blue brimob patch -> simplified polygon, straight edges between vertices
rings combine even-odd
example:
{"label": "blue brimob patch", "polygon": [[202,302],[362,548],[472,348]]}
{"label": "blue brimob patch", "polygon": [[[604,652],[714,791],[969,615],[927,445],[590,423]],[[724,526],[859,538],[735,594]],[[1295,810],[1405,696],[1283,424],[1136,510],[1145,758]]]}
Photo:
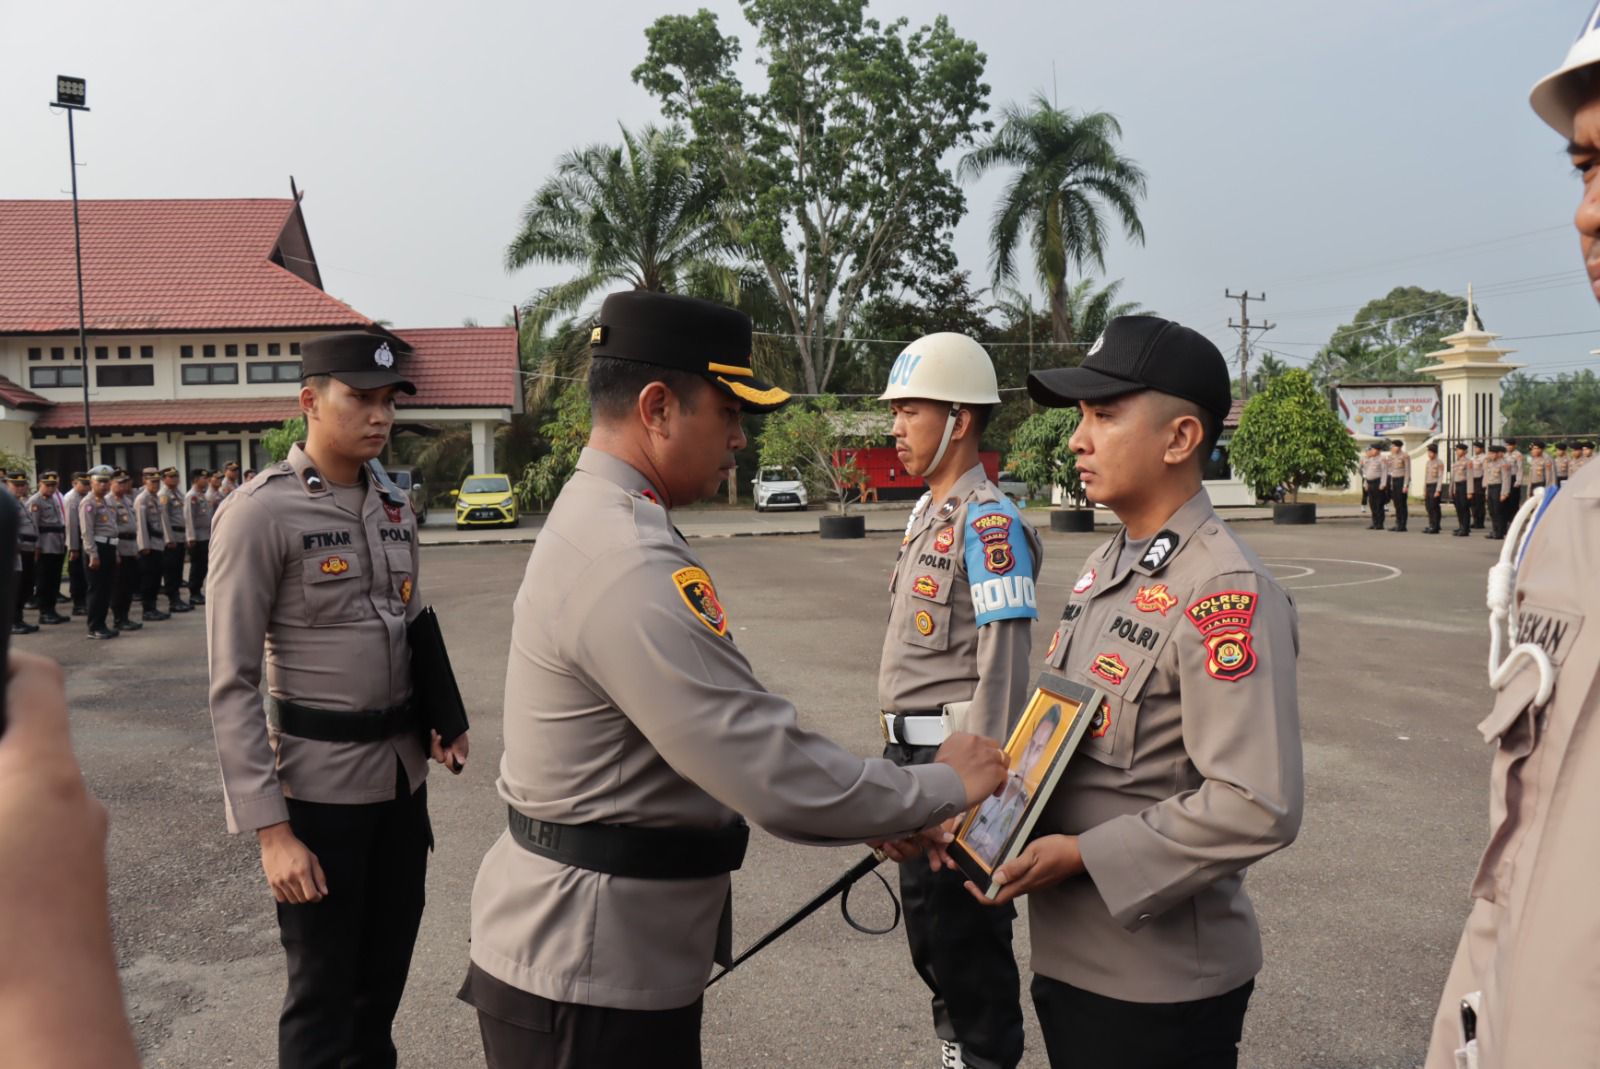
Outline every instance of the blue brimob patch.
{"label": "blue brimob patch", "polygon": [[998,620],[1015,619],[1034,620],[1038,617],[1032,553],[1020,514],[1009,500],[973,505],[966,511],[963,547],[967,574],[979,628]]}

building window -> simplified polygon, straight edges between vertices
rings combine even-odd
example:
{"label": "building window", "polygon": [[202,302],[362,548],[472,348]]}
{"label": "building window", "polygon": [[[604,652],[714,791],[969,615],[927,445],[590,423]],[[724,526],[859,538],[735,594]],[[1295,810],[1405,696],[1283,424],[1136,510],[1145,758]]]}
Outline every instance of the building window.
{"label": "building window", "polygon": [[194,354],[194,345],[182,345],[180,348],[180,357],[186,359],[193,358]]}
{"label": "building window", "polygon": [[299,342],[291,342],[289,350],[290,355],[298,356],[301,355],[301,348]]}
{"label": "building window", "polygon": [[202,347],[203,358],[214,358],[216,355],[216,346],[213,344],[207,344]]}
{"label": "building window", "polygon": [[279,356],[281,352],[281,348],[280,343],[268,343],[267,348],[267,356]]}
{"label": "building window", "polygon": [[249,467],[250,470],[260,471],[270,466],[273,462],[271,455],[260,438],[250,440],[250,451],[251,459]]}
{"label": "building window", "polygon": [[132,350],[131,346],[119,346],[117,354],[119,359],[126,360],[132,358]]}
{"label": "building window", "polygon": [[237,357],[239,354],[237,344],[227,344],[225,347],[225,356],[231,358]]}
{"label": "building window", "polygon": [[51,347],[51,360],[64,360],[64,347]]}
{"label": "building window", "polygon": [[143,359],[153,359],[154,355],[154,350],[153,346],[145,345],[140,346],[140,357]]}
{"label": "building window", "polygon": [[201,467],[209,471],[219,470],[227,463],[240,461],[240,447],[238,441],[192,441],[185,444],[186,471],[184,477]]}
{"label": "building window", "polygon": [[110,366],[96,368],[96,384],[100,387],[118,387],[153,386],[154,368],[150,365],[133,365],[131,366]]}
{"label": "building window", "polygon": [[300,378],[300,362],[284,361],[286,362],[262,363],[247,365],[247,382],[254,384],[294,382]]}
{"label": "building window", "polygon": [[97,346],[95,349],[95,358],[101,360],[108,359],[109,353],[107,346]]}
{"label": "building window", "polygon": [[43,367],[30,369],[30,388],[74,387],[83,385],[83,371],[81,367],[73,366],[63,367]]}
{"label": "building window", "polygon": [[28,358],[31,360],[38,360],[42,358],[43,353],[41,348],[37,347],[30,347],[28,350]]}
{"label": "building window", "polygon": [[245,357],[254,357],[259,355],[259,346],[255,343],[247,343],[245,346]]}
{"label": "building window", "polygon": [[236,384],[238,380],[238,365],[217,365],[190,365],[182,368],[182,383],[186,385],[205,385]]}

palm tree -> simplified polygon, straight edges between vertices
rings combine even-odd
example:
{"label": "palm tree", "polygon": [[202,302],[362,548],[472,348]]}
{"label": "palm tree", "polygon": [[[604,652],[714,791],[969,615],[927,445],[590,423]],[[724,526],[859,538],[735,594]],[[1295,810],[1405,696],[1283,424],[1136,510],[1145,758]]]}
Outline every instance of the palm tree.
{"label": "palm tree", "polygon": [[542,290],[526,306],[528,325],[536,335],[549,320],[575,311],[600,289],[621,284],[643,289],[716,295],[731,303],[739,297],[738,277],[725,260],[734,242],[722,210],[723,189],[719,181],[689,157],[684,129],[675,125],[663,129],[648,125],[636,135],[623,127],[621,146],[598,144],[567,153],[557,162],[556,173],[539,189],[524,210],[520,230],[506,250],[505,265],[510,272],[533,263],[577,264],[581,272],[567,281]]}
{"label": "palm tree", "polygon": [[1103,270],[1107,236],[1107,210],[1117,218],[1128,238],[1143,243],[1144,231],[1138,216],[1138,201],[1146,191],[1145,173],[1134,161],[1117,153],[1116,143],[1123,131],[1114,116],[1103,112],[1081,114],[1057,108],[1039,94],[1027,110],[1011,103],[1001,110],[1002,124],[991,139],[961,160],[962,177],[976,177],[1002,164],[1016,169],[992,217],[991,258],[996,286],[1018,276],[1018,248],[1025,227],[1032,247],[1035,273],[1050,299],[1053,340],[1070,343],[1087,335],[1074,327],[1069,301],[1068,272],[1092,266]]}
{"label": "palm tree", "polygon": [[[1076,339],[1087,341],[1100,336],[1112,319],[1120,316],[1137,314],[1152,315],[1156,313],[1135,301],[1118,301],[1117,297],[1123,285],[1123,279],[1113,280],[1096,289],[1096,280],[1086,277],[1071,288],[1067,295],[1066,308]],[[1084,354],[1081,348],[1067,358],[1076,364]]]}

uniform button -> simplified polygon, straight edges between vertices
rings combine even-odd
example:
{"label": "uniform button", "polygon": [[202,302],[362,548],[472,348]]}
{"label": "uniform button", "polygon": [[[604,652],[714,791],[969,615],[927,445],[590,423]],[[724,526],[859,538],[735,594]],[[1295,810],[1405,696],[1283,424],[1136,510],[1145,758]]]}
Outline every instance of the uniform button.
{"label": "uniform button", "polygon": [[1145,913],[1138,916],[1138,923],[1144,923],[1150,921],[1152,918],[1152,914]]}
{"label": "uniform button", "polygon": [[1219,530],[1215,525],[1206,527],[1204,533],[1210,536],[1218,535]]}

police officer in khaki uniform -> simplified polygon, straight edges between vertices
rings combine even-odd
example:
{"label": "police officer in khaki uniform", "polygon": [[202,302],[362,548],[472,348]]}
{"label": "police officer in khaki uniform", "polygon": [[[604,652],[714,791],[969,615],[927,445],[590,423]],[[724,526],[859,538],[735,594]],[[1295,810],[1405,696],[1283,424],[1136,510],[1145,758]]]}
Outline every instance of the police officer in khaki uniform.
{"label": "police officer in khaki uniform", "polygon": [[191,475],[191,487],[184,497],[183,512],[190,568],[188,580],[189,600],[192,605],[205,606],[204,588],[208,567],[209,542],[213,505],[207,494],[209,487],[209,473],[204,469],[196,469]]}
{"label": "police officer in khaki uniform", "polygon": [[1555,459],[1546,453],[1545,442],[1536,440],[1530,443],[1530,451],[1527,467],[1527,482],[1530,492],[1548,485],[1553,487],[1556,483],[1555,470]]}
{"label": "police officer in khaki uniform", "polygon": [[[930,488],[913,510],[891,580],[890,611],[879,676],[879,704],[886,743],[884,756],[902,766],[932,761],[950,726],[1005,741],[1031,689],[1031,623],[1038,618],[1035,585],[1043,554],[1036,534],[1009,499],[987,477],[978,456],[979,440],[991,408],[1000,402],[993,362],[980,344],[961,334],[940,333],[914,341],[895,360],[883,399],[890,402],[899,457],[907,472],[926,480]],[[933,1020],[946,1067],[1012,1069],[1024,1051],[1020,983],[1011,939],[1015,909],[987,910],[969,897],[957,872],[934,872],[920,857],[905,856],[899,874],[912,962],[932,993]],[[909,852],[889,847],[896,861]]]}
{"label": "police officer in khaki uniform", "polygon": [[1365,502],[1370,510],[1371,521],[1368,527],[1372,530],[1382,530],[1384,526],[1385,503],[1387,496],[1387,466],[1380,452],[1380,443],[1374,442],[1368,444],[1360,466],[1360,473],[1363,481]]}
{"label": "police officer in khaki uniform", "polygon": [[505,692],[505,752],[497,784],[509,826],[485,856],[472,895],[471,965],[460,996],[476,1008],[490,1069],[698,1068],[702,993],[714,961],[730,960],[730,872],[741,865],[747,833],[740,813],[783,838],[821,844],[903,837],[947,819],[1000,786],[1005,764],[998,743],[959,732],[944,743],[937,761],[904,769],[882,759],[864,760],[798,725],[794,705],[764,689],[733,639],[735,629],[707,571],[672,524],[669,509],[713,496],[746,442],[740,416],[780,407],[789,395],[758,380],[751,370],[752,322],[740,312],[710,302],[640,290],[609,295],[593,332],[589,390],[594,422],[589,444],[541,530],[516,598]]}
{"label": "police officer in khaki uniform", "polygon": [[1472,446],[1472,454],[1470,458],[1470,467],[1472,478],[1472,525],[1472,529],[1483,529],[1485,525],[1487,497],[1484,486],[1487,473],[1487,465],[1489,458],[1485,452],[1485,444],[1481,441],[1473,441]]}
{"label": "police officer in khaki uniform", "polygon": [[34,514],[25,506],[31,496],[28,477],[25,472],[17,471],[9,474],[7,481],[11,494],[17,499],[19,516],[16,540],[17,558],[20,566],[13,601],[14,620],[12,634],[26,634],[39,630],[37,625],[27,624],[24,619],[24,609],[34,602],[33,593],[36,585],[39,539]]}
{"label": "police officer in khaki uniform", "polygon": [[1457,522],[1457,529],[1452,534],[1456,537],[1470,537],[1471,529],[1471,509],[1474,502],[1474,485],[1472,473],[1472,466],[1465,443],[1458,443],[1455,447],[1455,458],[1451,466],[1450,475],[1453,491],[1453,501]]}
{"label": "police officer in khaki uniform", "polygon": [[1425,464],[1424,478],[1424,503],[1429,522],[1422,533],[1429,534],[1439,534],[1442,528],[1442,496],[1445,486],[1447,470],[1446,465],[1438,456],[1439,447],[1437,443],[1430,443],[1426,448],[1428,458]]}
{"label": "police officer in khaki uniform", "polygon": [[158,598],[161,590],[166,546],[163,512],[158,495],[161,488],[160,469],[145,467],[142,472],[143,489],[135,496],[136,538],[140,565],[139,588],[143,622],[168,620],[171,614],[158,610]]}
{"label": "police officer in khaki uniform", "polygon": [[106,621],[116,574],[118,541],[116,510],[110,496],[111,468],[103,465],[91,469],[91,491],[79,504],[79,527],[88,580],[87,614],[88,636],[93,639],[109,639],[118,637],[118,632],[107,627]]}
{"label": "police officer in khaki uniform", "polygon": [[1507,491],[1506,504],[1510,510],[1504,515],[1507,523],[1520,507],[1527,482],[1527,458],[1520,450],[1518,440],[1514,438],[1505,438],[1506,453],[1505,457],[1507,480]]}
{"label": "police officer in khaki uniform", "polygon": [[164,541],[164,547],[161,560],[161,581],[169,603],[169,612],[191,612],[193,607],[182,595],[183,568],[188,537],[185,519],[185,494],[179,484],[179,471],[169,466],[161,471],[161,486],[157,493]]}
{"label": "police officer in khaki uniform", "polygon": [[81,549],[82,540],[79,531],[79,503],[90,491],[90,481],[87,473],[77,472],[72,475],[72,487],[61,497],[66,529],[69,593],[72,605],[71,616],[80,616],[86,613],[87,582],[84,558]]}
{"label": "police officer in khaki uniform", "polygon": [[[395,391],[414,392],[387,337],[357,332],[323,336],[304,344],[299,402],[307,421],[307,439],[256,481],[231,493],[213,519],[211,604],[206,623],[211,676],[210,699],[230,832],[257,834],[287,956],[288,991],[279,1020],[280,1067],[396,1066],[391,1024],[402,995],[423,904],[427,854],[432,844],[424,784],[430,747],[423,711],[414,706],[407,623],[421,611],[415,517],[397,490],[385,497],[369,464],[385,448],[393,424]],[[465,735],[446,753],[433,736],[432,756],[441,762],[466,758]],[[264,649],[268,698],[259,695]]]}
{"label": "police officer in khaki uniform", "polygon": [[1583,441],[1580,445],[1581,453],[1573,458],[1569,465],[1570,473],[1574,475],[1593,460],[1594,443],[1590,441]]}
{"label": "police officer in khaki uniform", "polygon": [[[1600,735],[1596,731],[1595,679],[1600,678],[1600,587],[1592,580],[1600,566],[1600,472],[1581,467],[1542,512],[1528,509],[1526,540],[1507,556],[1516,569],[1514,582],[1495,591],[1509,615],[1491,645],[1493,708],[1478,730],[1495,747],[1490,786],[1490,836],[1471,889],[1473,904],[1437,1012],[1426,1069],[1510,1069],[1594,1066],[1600,1049],[1600,1017],[1593,1011],[1600,988],[1594,965],[1600,954],[1595,887],[1600,875],[1594,843],[1594,816],[1600,809]],[[1600,251],[1600,88],[1593,75],[1600,66],[1600,29],[1590,17],[1562,66],[1532,89],[1533,109],[1565,139],[1583,187],[1575,221],[1582,257],[1591,265]]]}
{"label": "police officer in khaki uniform", "polygon": [[61,574],[67,546],[67,533],[64,501],[58,491],[59,478],[56,472],[46,471],[40,475],[38,490],[26,501],[25,509],[33,519],[38,536],[35,595],[41,624],[61,624],[69,620],[57,612]]}
{"label": "police officer in khaki uniform", "polygon": [[138,526],[134,506],[135,497],[132,487],[132,476],[127,470],[117,469],[112,474],[110,498],[116,513],[118,539],[116,561],[116,574],[111,597],[112,627],[119,632],[141,631],[143,623],[131,620],[131,607],[140,582],[140,561],[138,543]]}
{"label": "police officer in khaki uniform", "polygon": [[1489,459],[1485,464],[1484,482],[1490,532],[1486,537],[1490,540],[1502,540],[1506,532],[1506,525],[1509,520],[1507,513],[1512,491],[1512,481],[1511,464],[1506,460],[1506,446],[1497,444],[1490,447]]}
{"label": "police officer in khaki uniform", "polygon": [[1411,464],[1409,456],[1405,452],[1404,443],[1399,440],[1392,440],[1387,451],[1383,456],[1385,479],[1395,516],[1395,524],[1390,531],[1406,532],[1408,521],[1408,498],[1411,474]]}
{"label": "police officer in khaki uniform", "polygon": [[1243,883],[1245,868],[1295,840],[1303,808],[1303,777],[1296,672],[1298,640],[1296,608],[1257,556],[1218,518],[1202,486],[1202,467],[1232,401],[1227,366],[1216,346],[1192,330],[1155,316],[1115,318],[1080,367],[1030,374],[1029,391],[1041,405],[1079,405],[1083,419],[1071,439],[1086,497],[1113,510],[1126,527],[1089,560],[1075,584],[1046,658],[1049,667],[1106,693],[1106,704],[1048,802],[1035,837],[1020,857],[998,869],[1000,903],[1028,893],[1035,1003],[1052,1066],[1079,1069],[1234,1067],[1245,1011],[1262,958],[1260,934]]}
{"label": "police officer in khaki uniform", "polygon": [[1553,471],[1556,485],[1563,484],[1570,474],[1569,466],[1570,462],[1569,451],[1569,444],[1565,441],[1559,441],[1554,444],[1553,451]]}

